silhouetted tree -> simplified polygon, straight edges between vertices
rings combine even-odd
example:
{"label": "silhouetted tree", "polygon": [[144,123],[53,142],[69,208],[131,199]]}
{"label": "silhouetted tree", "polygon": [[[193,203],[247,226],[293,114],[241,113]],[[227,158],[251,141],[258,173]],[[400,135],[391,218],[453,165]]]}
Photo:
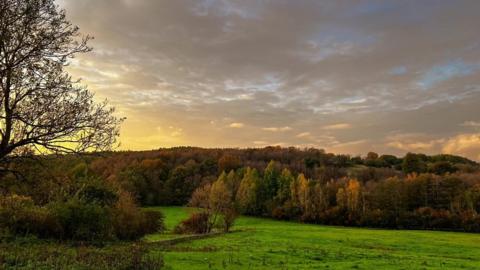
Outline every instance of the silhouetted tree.
{"label": "silhouetted tree", "polygon": [[86,45],[90,36],[80,36],[78,28],[66,20],[65,11],[59,9],[53,0],[1,0],[0,5],[0,147],[0,161],[5,161],[10,156],[24,155],[28,153],[57,153],[80,152],[91,150],[109,150],[116,140],[121,120],[113,116],[114,109],[107,106],[106,102],[98,104],[93,101],[93,93],[71,78],[64,68],[75,54],[88,52],[92,49]]}

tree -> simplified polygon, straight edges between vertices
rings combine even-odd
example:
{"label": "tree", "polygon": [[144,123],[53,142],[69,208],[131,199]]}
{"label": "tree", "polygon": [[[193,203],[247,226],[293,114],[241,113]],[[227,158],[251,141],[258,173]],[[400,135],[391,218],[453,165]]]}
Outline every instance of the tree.
{"label": "tree", "polygon": [[425,172],[426,168],[425,162],[422,160],[421,156],[413,153],[407,153],[403,160],[402,167],[404,173],[418,173]]}
{"label": "tree", "polygon": [[290,189],[291,184],[294,180],[294,178],[291,172],[286,168],[284,169],[283,169],[281,174],[279,177],[278,186],[278,190],[274,200],[276,204],[281,205],[291,198],[291,194]]}
{"label": "tree", "polygon": [[211,190],[211,186],[210,184],[206,184],[206,185],[200,187],[196,189],[193,193],[188,205],[192,207],[195,207],[207,209],[209,206],[209,199]]}
{"label": "tree", "polygon": [[354,179],[350,179],[347,184],[345,188],[345,192],[347,201],[347,207],[350,213],[356,214],[358,212],[360,204],[361,188],[360,183],[358,180]]}
{"label": "tree", "polygon": [[224,181],[218,180],[213,183],[210,190],[209,199],[209,210],[211,214],[211,219],[209,231],[216,223],[218,215],[223,215],[224,219],[224,231],[227,233],[234,221],[231,218],[235,212],[231,194],[226,185]]}
{"label": "tree", "polygon": [[232,198],[232,200],[234,199],[239,187],[241,179],[237,175],[232,169],[222,180],[223,181],[224,181],[229,192]]}
{"label": "tree", "polygon": [[71,24],[66,18],[65,11],[59,9],[53,0],[1,0],[0,6],[0,161],[5,162],[11,157],[24,155],[30,153],[68,153],[101,150],[110,150],[119,134],[119,124],[124,120],[113,117],[114,109],[105,102],[96,104],[93,100],[93,93],[73,79],[64,69],[76,54],[88,52],[92,49],[86,45],[91,36],[82,36],[79,32],[79,28]]}
{"label": "tree", "polygon": [[429,164],[428,169],[429,172],[439,175],[443,175],[449,173],[453,173],[457,171],[458,169],[453,166],[450,162],[446,161],[438,161],[431,164]]}
{"label": "tree", "polygon": [[165,184],[167,191],[168,189],[171,204],[178,205],[182,205],[188,201],[192,193],[195,188],[194,181],[194,177],[190,171],[185,167],[185,166],[181,165],[172,170],[168,179]]}
{"label": "tree", "polygon": [[278,168],[278,164],[275,161],[271,160],[265,169],[264,173],[263,184],[265,191],[264,189],[266,199],[270,199],[274,197],[276,195],[278,188],[278,179],[280,175],[280,172]]}
{"label": "tree", "polygon": [[235,170],[241,167],[241,162],[239,158],[235,156],[227,154],[223,155],[218,161],[218,167],[219,171],[226,171]]}
{"label": "tree", "polygon": [[378,159],[379,155],[377,153],[373,152],[369,152],[367,155],[366,160],[369,160],[374,161]]}
{"label": "tree", "polygon": [[240,209],[242,213],[251,214],[256,214],[258,210],[257,205],[257,185],[259,181],[258,173],[256,169],[252,169],[248,167],[238,189],[236,196],[236,199],[239,205]]}
{"label": "tree", "polygon": [[262,181],[260,181],[257,187],[257,202],[262,210],[266,213],[271,212],[274,207],[273,197],[277,194],[278,186],[278,180],[280,173],[278,166],[276,162],[271,160],[265,169]]}
{"label": "tree", "polygon": [[401,163],[401,160],[396,157],[397,156],[389,155],[383,155],[379,157],[379,161],[381,161],[382,165],[385,166],[392,167]]}
{"label": "tree", "polygon": [[365,160],[365,165],[372,167],[379,167],[380,163],[382,163],[378,161],[379,155],[377,153],[373,152],[369,152],[366,157]]}
{"label": "tree", "polygon": [[296,185],[297,183],[297,193],[296,195],[298,199],[298,201],[304,212],[308,206],[308,202],[309,196],[308,198],[309,187],[309,183],[305,176],[303,174],[299,174],[297,178]]}
{"label": "tree", "polygon": [[233,224],[238,215],[238,213],[234,203],[231,191],[229,190],[225,179],[226,177],[224,173],[211,185],[207,184],[195,190],[189,203],[190,206],[202,208],[208,217],[208,220],[205,232],[210,232],[220,216],[222,217],[222,226],[225,232],[228,232]]}

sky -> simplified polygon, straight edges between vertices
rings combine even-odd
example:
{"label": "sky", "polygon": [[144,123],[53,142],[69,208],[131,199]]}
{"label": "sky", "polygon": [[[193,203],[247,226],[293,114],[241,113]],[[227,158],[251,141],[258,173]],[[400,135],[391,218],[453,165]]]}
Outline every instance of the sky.
{"label": "sky", "polygon": [[117,108],[117,115],[128,118],[121,127],[121,150],[142,150],[176,146],[225,147],[260,147],[272,145],[321,148],[329,152],[365,155],[368,151],[400,155],[410,152],[459,154],[480,161],[480,4],[478,0],[371,1],[255,0],[58,0],[59,5],[66,9],[68,18],[84,33],[96,37],[90,44],[95,50],[72,60],[68,71],[95,93],[98,100],[106,99]]}

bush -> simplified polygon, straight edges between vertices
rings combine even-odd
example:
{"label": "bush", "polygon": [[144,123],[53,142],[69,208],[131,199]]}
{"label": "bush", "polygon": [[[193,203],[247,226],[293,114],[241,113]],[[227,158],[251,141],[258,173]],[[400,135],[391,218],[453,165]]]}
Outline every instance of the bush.
{"label": "bush", "polygon": [[164,216],[161,212],[152,210],[145,210],[147,211],[143,211],[143,222],[142,226],[145,234],[149,234],[154,233],[165,230],[164,221]]}
{"label": "bush", "polygon": [[188,218],[180,222],[174,229],[174,233],[181,234],[186,234],[190,233],[195,234],[202,234],[209,233],[211,228],[210,223],[211,214],[207,212],[197,212],[191,214]]}
{"label": "bush", "polygon": [[460,216],[463,230],[467,231],[468,232],[472,232],[479,233],[480,231],[480,215],[479,215],[472,211],[464,211],[466,212],[462,212]]}
{"label": "bush", "polygon": [[108,208],[96,203],[89,202],[79,198],[74,197],[64,202],[55,202],[48,205],[53,214],[61,225],[63,229],[63,234],[59,238],[63,239],[82,240],[92,241],[93,240],[103,240],[112,238],[111,221],[111,214]]}
{"label": "bush", "polygon": [[53,237],[62,233],[62,227],[48,209],[34,205],[33,201],[30,197],[14,195],[0,197],[0,227],[3,231],[7,231],[12,234],[21,235],[34,234],[43,237]]}
{"label": "bush", "polygon": [[230,208],[223,211],[223,215],[221,221],[221,227],[222,227],[224,232],[228,233],[233,225],[234,225],[235,221],[238,217],[239,216],[238,212],[234,209],[232,208]]}
{"label": "bush", "polygon": [[132,240],[137,239],[149,233],[157,232],[163,229],[163,215],[157,211],[143,211],[137,207],[128,194],[122,193],[113,207],[97,200],[81,198],[75,196],[63,201],[56,201],[44,206],[35,205],[30,197],[14,195],[0,197],[0,229],[4,234],[21,235],[34,235],[41,238],[67,239],[84,241],[123,240]]}
{"label": "bush", "polygon": [[88,185],[80,192],[79,196],[88,202],[95,203],[99,204],[103,206],[110,206],[114,204],[118,201],[118,195],[112,190],[106,187],[98,185]]}
{"label": "bush", "polygon": [[157,211],[142,211],[136,206],[132,197],[127,193],[121,193],[117,202],[113,209],[113,227],[116,237],[120,239],[137,239],[149,233],[154,233],[164,229],[163,220],[163,215]]}

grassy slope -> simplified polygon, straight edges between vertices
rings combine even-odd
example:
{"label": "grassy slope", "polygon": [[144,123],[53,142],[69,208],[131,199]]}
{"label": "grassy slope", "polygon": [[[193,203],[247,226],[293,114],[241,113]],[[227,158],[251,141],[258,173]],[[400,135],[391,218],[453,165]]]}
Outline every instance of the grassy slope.
{"label": "grassy slope", "polygon": [[[164,253],[167,265],[175,269],[337,269],[480,269],[480,235],[476,234],[423,231],[410,231],[378,230],[310,225],[256,218],[242,217],[236,223],[235,230],[246,230],[219,237],[178,244]],[[166,216],[167,229],[171,229],[180,220],[188,215],[188,209],[172,207],[160,208]],[[167,235],[153,235],[147,239],[154,240],[171,237]]]}

